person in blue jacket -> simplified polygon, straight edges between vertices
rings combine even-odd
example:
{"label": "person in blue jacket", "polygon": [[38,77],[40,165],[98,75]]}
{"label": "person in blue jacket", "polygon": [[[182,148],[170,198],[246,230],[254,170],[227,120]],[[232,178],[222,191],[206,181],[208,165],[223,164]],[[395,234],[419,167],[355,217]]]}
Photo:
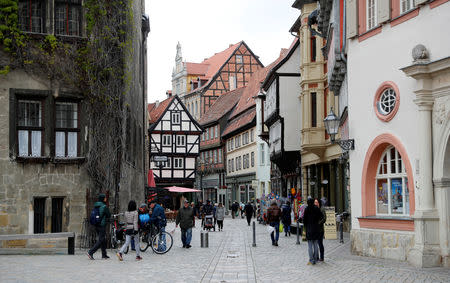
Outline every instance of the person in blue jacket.
{"label": "person in blue jacket", "polygon": [[156,202],[156,200],[152,200],[150,204],[150,206],[152,210],[149,221],[150,224],[154,224],[157,227],[161,229],[161,231],[164,231],[167,222],[165,214],[164,209],[161,205]]}

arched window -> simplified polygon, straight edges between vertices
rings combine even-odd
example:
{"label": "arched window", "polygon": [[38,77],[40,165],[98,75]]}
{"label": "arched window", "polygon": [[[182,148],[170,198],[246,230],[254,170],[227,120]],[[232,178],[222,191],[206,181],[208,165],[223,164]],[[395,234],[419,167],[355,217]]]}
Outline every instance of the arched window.
{"label": "arched window", "polygon": [[389,146],[383,153],[378,165],[377,170],[375,186],[376,194],[376,211],[377,215],[410,215],[408,181],[407,174],[400,154],[394,146]]}

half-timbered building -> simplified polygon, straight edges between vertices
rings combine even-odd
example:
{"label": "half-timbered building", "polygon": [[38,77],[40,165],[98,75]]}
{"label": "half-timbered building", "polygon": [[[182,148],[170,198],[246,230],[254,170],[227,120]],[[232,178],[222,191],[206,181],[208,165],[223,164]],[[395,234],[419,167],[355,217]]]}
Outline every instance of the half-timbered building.
{"label": "half-timbered building", "polygon": [[227,190],[225,184],[225,179],[226,173],[225,166],[224,143],[221,137],[227,125],[228,118],[241,97],[245,87],[241,87],[220,96],[210,109],[203,115],[199,122],[205,130],[201,137],[200,146],[200,157],[198,165],[198,171],[197,178],[199,185],[198,187],[204,191],[204,198],[209,199],[215,202],[222,202],[228,208],[228,203]]}
{"label": "half-timbered building", "polygon": [[172,96],[161,102],[149,105],[149,120],[150,168],[153,173],[157,187],[163,187],[175,185],[186,187],[193,187],[194,185],[196,170],[196,159],[199,154],[199,149],[200,135],[204,132],[202,128],[190,114],[178,96]]}
{"label": "half-timbered building", "polygon": [[[252,74],[263,67],[257,56],[253,53],[243,40],[214,55],[206,59],[201,64],[189,63],[183,63],[187,70],[187,75],[190,79],[189,83],[190,91],[183,97],[183,101],[195,118],[199,119],[214,103],[220,95],[234,89],[247,85]],[[197,75],[189,77],[189,73]]]}

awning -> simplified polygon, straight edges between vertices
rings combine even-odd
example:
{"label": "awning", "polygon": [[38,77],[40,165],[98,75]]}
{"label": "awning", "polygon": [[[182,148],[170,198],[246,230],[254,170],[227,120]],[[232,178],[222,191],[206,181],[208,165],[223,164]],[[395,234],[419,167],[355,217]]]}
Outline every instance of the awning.
{"label": "awning", "polygon": [[163,188],[166,189],[170,192],[184,193],[191,192],[200,192],[200,190],[188,188],[182,187],[172,186],[171,187],[167,187]]}
{"label": "awning", "polygon": [[156,187],[155,181],[153,173],[154,172],[150,169],[149,171],[148,169],[148,187]]}

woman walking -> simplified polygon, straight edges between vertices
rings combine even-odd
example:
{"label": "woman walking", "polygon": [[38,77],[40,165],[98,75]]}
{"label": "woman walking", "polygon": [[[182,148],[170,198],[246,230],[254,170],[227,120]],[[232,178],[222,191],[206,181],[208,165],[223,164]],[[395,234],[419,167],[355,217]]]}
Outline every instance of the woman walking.
{"label": "woman walking", "polygon": [[291,208],[290,203],[288,200],[286,203],[282,205],[282,221],[284,229],[285,235],[286,236],[291,236],[290,228],[291,224]]}
{"label": "woman walking", "polygon": [[219,231],[223,230],[223,224],[225,213],[225,208],[224,208],[222,203],[219,203],[217,208],[216,211],[216,215],[218,227]]}
{"label": "woman walking", "polygon": [[128,211],[124,213],[126,224],[127,224],[126,229],[126,239],[125,243],[117,254],[118,259],[123,262],[123,253],[130,243],[133,236],[135,242],[136,248],[136,261],[142,260],[140,253],[139,243],[138,226],[138,215],[136,203],[134,200],[131,200],[128,205]]}
{"label": "woman walking", "polygon": [[324,225],[326,221],[326,214],[325,209],[323,206],[322,201],[317,198],[315,198],[314,203],[320,210],[322,214],[322,216],[319,222],[319,231],[320,231],[318,243],[320,255],[320,259],[319,257],[318,261],[324,261],[324,248],[323,244],[324,234]]}

